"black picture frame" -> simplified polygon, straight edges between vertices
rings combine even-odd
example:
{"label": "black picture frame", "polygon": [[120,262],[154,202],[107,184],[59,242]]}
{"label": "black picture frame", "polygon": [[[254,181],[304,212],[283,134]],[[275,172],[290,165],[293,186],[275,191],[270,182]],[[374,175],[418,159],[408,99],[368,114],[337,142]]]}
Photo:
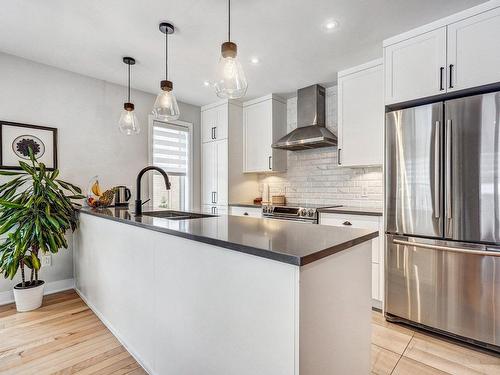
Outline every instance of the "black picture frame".
{"label": "black picture frame", "polygon": [[3,154],[3,142],[4,138],[3,134],[4,126],[18,127],[22,128],[48,131],[52,132],[53,146],[53,166],[45,168],[50,171],[56,170],[58,166],[57,164],[58,160],[57,155],[57,128],[28,124],[12,122],[8,121],[0,121],[0,170],[23,170],[19,165],[4,165]]}

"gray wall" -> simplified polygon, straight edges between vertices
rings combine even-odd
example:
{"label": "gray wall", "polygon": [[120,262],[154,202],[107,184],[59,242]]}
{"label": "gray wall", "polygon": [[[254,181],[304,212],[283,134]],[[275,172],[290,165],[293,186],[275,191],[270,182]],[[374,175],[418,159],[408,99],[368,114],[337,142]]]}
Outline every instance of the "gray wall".
{"label": "gray wall", "polygon": [[[10,55],[0,53],[0,120],[48,126],[58,128],[58,157],[62,178],[79,185],[85,192],[91,178],[97,174],[105,188],[121,184],[130,186],[134,189],[136,173],[148,163],[147,135],[148,117],[156,95],[134,90],[131,94],[142,129],[140,135],[128,137],[120,134],[117,128],[117,124],[126,93],[124,87],[30,61]],[[181,120],[193,123],[194,155],[194,207],[199,207],[200,191],[200,107],[179,103],[181,114]],[[72,250],[63,250],[52,258],[52,266],[42,270],[41,277],[47,281],[67,279],[72,277]],[[0,278],[0,292],[10,290],[14,283]],[[143,189],[146,195],[148,190],[146,185]]]}

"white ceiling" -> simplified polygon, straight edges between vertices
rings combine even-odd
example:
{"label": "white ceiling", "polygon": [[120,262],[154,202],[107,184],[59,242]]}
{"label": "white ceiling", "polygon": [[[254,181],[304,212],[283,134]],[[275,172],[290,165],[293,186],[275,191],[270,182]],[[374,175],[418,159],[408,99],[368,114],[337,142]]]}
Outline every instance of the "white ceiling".
{"label": "white ceiling", "polygon": [[[12,0],[3,2],[0,17],[0,51],[93,77],[121,84],[126,83],[126,67],[120,59],[126,55],[136,58],[137,62],[132,71],[132,87],[156,94],[164,74],[164,39],[158,28],[159,21],[166,20],[172,22],[178,29],[170,39],[169,70],[178,99],[188,103],[202,105],[218,100],[213,90],[204,86],[203,81],[213,79],[221,43],[226,40],[227,0]],[[381,43],[383,39],[481,3],[486,0],[232,0],[232,39],[238,44],[240,57],[249,83],[247,97],[252,98],[269,93],[290,94],[300,87],[315,83],[329,84],[335,81],[337,71],[382,56]],[[329,18],[339,21],[338,30],[327,34],[321,25]],[[256,67],[249,62],[252,56],[258,56],[261,61]]]}

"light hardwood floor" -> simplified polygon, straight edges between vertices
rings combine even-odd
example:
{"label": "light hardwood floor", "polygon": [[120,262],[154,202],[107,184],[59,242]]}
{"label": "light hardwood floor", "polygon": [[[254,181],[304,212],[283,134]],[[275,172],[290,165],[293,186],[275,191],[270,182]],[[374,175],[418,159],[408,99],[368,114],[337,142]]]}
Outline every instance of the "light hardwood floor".
{"label": "light hardwood floor", "polygon": [[136,362],[79,297],[74,291],[69,291],[50,295],[45,297],[43,306],[39,309],[31,312],[17,313],[14,305],[0,306],[0,374],[18,375],[23,374],[29,375],[60,374],[100,374],[125,374],[134,375],[146,373]]}
{"label": "light hardwood floor", "polygon": [[[71,374],[115,374],[127,374],[131,375],[146,374],[143,370],[85,304],[73,290],[44,297],[44,306],[32,312],[17,313],[13,304],[0,307],[0,374],[18,375]],[[373,312],[372,355],[372,374],[381,375],[391,374],[398,375],[457,375],[500,374],[500,358],[446,342],[385,321],[381,314]]]}
{"label": "light hardwood floor", "polygon": [[372,312],[372,374],[381,375],[476,375],[480,374],[491,375],[500,375],[500,356],[487,354],[458,345],[397,325],[386,322],[381,313]]}

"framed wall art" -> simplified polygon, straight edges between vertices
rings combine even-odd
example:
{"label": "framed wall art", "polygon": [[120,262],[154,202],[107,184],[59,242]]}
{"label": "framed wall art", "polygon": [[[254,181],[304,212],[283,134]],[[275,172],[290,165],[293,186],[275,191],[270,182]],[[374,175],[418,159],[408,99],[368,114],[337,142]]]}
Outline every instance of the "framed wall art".
{"label": "framed wall art", "polygon": [[29,160],[29,148],[31,148],[39,162],[44,163],[49,171],[57,168],[57,129],[55,128],[25,124],[4,121],[0,121],[0,169],[12,169],[16,170],[20,169],[19,164],[20,160],[25,161]]}

